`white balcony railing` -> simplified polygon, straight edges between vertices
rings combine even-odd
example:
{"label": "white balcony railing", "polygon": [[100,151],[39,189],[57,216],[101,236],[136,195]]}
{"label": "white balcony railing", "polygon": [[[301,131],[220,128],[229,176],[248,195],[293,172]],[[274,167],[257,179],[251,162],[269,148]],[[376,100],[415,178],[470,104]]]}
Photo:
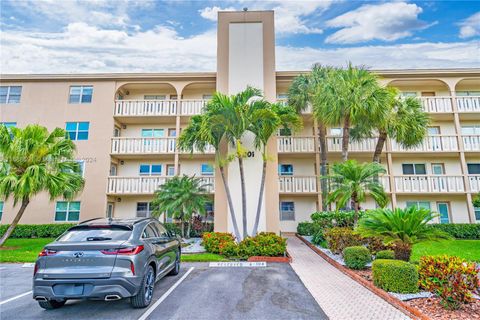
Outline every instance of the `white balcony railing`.
{"label": "white balcony railing", "polygon": [[[203,151],[203,152],[198,150],[197,148],[194,148],[193,153],[196,154],[200,154],[202,153],[207,154],[211,154],[215,153],[215,150],[213,146],[209,145],[207,145]],[[181,153],[185,154],[189,154],[191,152],[185,151],[181,151]]]}
{"label": "white balcony railing", "polygon": [[425,112],[434,113],[439,113],[452,112],[453,110],[451,97],[447,96],[443,97],[437,97],[419,97],[425,111]]}
{"label": "white balcony railing", "polygon": [[[164,184],[170,177],[160,176],[139,176],[133,177],[113,176],[108,177],[107,194],[123,194],[127,195],[129,194],[133,195],[140,194],[153,194],[159,187],[159,186]],[[205,184],[210,184],[206,188],[208,192],[214,192],[214,177],[210,176],[208,177],[196,177],[199,179]]]}
{"label": "white balcony railing", "polygon": [[460,192],[465,192],[465,188],[463,178],[462,176],[431,175],[403,175],[403,176],[394,176],[395,191],[399,193],[437,193]]}
{"label": "white balcony railing", "polygon": [[480,192],[480,175],[469,175],[468,178],[469,183],[470,187],[470,191],[473,193],[477,193]]}
{"label": "white balcony railing", "polygon": [[279,176],[279,191],[282,193],[317,193],[317,183],[318,177],[314,176]]}
{"label": "white balcony railing", "polygon": [[308,152],[315,152],[314,141],[314,136],[278,136],[277,139],[277,152],[291,152],[295,153]]}
{"label": "white balcony railing", "polygon": [[462,135],[463,142],[465,151],[473,151],[480,152],[480,135]]}
{"label": "white balcony railing", "polygon": [[[377,142],[377,138],[371,137],[373,138],[369,138],[363,139],[359,141],[354,141],[350,140],[349,145],[349,151],[357,152],[368,151],[374,151]],[[342,151],[342,136],[326,136],[327,144],[327,151]]]}
{"label": "white balcony railing", "polygon": [[480,96],[468,96],[462,97],[464,96],[459,96],[457,97],[456,98],[457,108],[458,112],[480,112]]}
{"label": "white balcony railing", "polygon": [[177,115],[178,100],[115,100],[115,108],[114,115],[117,116],[173,116]]}
{"label": "white balcony railing", "polygon": [[397,151],[420,152],[425,152],[448,151],[458,151],[457,137],[453,135],[434,135],[426,137],[426,138],[422,144],[416,147],[412,148],[407,148],[409,149],[404,148],[399,144],[396,141],[392,140],[392,151]]}
{"label": "white balcony railing", "polygon": [[148,138],[126,137],[116,137],[112,138],[111,149],[111,154],[150,154],[171,153],[175,153],[176,143],[176,138]]}
{"label": "white balcony railing", "polygon": [[202,99],[183,99],[185,100],[181,100],[181,109],[180,114],[183,115],[194,115],[201,114],[204,108],[208,102],[208,100]]}

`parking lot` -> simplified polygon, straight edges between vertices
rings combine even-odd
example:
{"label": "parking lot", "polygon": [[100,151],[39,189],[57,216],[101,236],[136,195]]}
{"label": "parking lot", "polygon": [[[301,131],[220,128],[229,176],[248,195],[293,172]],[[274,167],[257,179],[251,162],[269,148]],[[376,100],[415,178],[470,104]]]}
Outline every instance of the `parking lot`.
{"label": "parking lot", "polygon": [[166,277],[157,282],[152,303],[147,309],[131,309],[128,299],[107,302],[101,301],[70,301],[62,308],[48,311],[41,309],[30,295],[33,267],[24,267],[20,264],[0,264],[0,318],[5,319],[133,319],[291,319],[328,319],[324,313],[290,266],[289,264],[270,263],[265,267],[211,267],[206,263],[183,263],[180,275],[173,277]]}

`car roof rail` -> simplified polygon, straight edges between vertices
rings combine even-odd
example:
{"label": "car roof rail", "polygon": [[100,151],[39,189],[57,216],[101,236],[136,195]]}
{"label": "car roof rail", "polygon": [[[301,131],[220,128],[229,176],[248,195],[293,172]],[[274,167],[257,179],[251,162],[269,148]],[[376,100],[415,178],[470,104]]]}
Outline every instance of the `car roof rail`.
{"label": "car roof rail", "polygon": [[79,223],[80,224],[84,224],[88,222],[90,222],[96,220],[103,219],[100,217],[96,217],[98,218],[94,218],[86,220],[85,220]]}

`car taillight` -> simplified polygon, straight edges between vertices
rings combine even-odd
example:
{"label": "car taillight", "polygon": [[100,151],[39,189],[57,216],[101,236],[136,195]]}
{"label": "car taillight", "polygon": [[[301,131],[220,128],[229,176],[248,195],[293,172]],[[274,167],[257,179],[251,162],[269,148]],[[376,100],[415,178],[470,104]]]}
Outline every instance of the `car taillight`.
{"label": "car taillight", "polygon": [[142,245],[138,245],[140,246],[124,248],[111,249],[107,249],[101,250],[102,253],[108,255],[135,255],[139,253],[144,250],[144,246]]}
{"label": "car taillight", "polygon": [[38,256],[40,257],[41,256],[50,256],[54,255],[58,253],[58,251],[54,250],[45,249],[45,247],[39,254]]}
{"label": "car taillight", "polygon": [[38,267],[38,263],[35,263],[34,268],[33,276],[34,275],[35,276],[38,271],[39,265]]}

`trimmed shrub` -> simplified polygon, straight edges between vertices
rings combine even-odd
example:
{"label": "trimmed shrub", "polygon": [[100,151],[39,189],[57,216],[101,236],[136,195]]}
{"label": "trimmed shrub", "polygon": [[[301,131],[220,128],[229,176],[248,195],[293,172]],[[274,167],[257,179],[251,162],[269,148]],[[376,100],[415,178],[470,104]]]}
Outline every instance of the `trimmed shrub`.
{"label": "trimmed shrub", "polygon": [[389,245],[385,245],[382,239],[378,237],[362,237],[362,241],[363,243],[369,250],[372,254],[376,254],[379,251],[390,249],[392,247]]}
{"label": "trimmed shrub", "polygon": [[211,232],[205,232],[202,237],[202,244],[207,252],[219,254],[221,248],[224,248],[227,243],[234,243],[235,245],[235,239],[233,235],[229,233]]}
{"label": "trimmed shrub", "polygon": [[371,261],[371,253],[366,247],[362,246],[351,246],[353,247],[348,247],[343,250],[343,256],[345,263],[349,268],[358,270],[365,269],[367,264]]}
{"label": "trimmed shrub", "polygon": [[177,235],[181,235],[181,231],[180,226],[175,223],[163,223],[163,225],[169,232]]}
{"label": "trimmed shrub", "polygon": [[480,224],[458,224],[449,223],[445,224],[433,224],[429,225],[429,227],[443,231],[449,234],[453,237],[457,239],[463,239],[480,240]]}
{"label": "trimmed shrub", "polygon": [[311,236],[315,235],[318,231],[322,229],[321,225],[317,223],[313,222],[300,222],[297,226],[297,232],[299,235],[306,236]]}
{"label": "trimmed shrub", "polygon": [[[31,224],[25,225],[21,224],[17,225],[12,234],[9,238],[55,238],[59,236],[64,233],[68,229],[76,225],[71,223],[62,223],[60,224],[41,224],[35,225]],[[4,234],[9,226],[10,225],[0,225],[0,235]]]}
{"label": "trimmed shrub", "polygon": [[[314,212],[311,216],[312,221],[320,225],[322,229],[337,227],[348,227],[353,228],[354,224],[354,211],[323,211],[321,212]],[[359,218],[363,217],[364,211],[359,211]]]}
{"label": "trimmed shrub", "polygon": [[325,238],[328,243],[328,247],[333,253],[338,254],[342,253],[346,247],[357,246],[362,245],[362,240],[361,236],[355,233],[352,229],[348,228],[343,228],[335,227],[337,228],[332,228],[328,230],[324,233]]}
{"label": "trimmed shrub", "polygon": [[376,286],[388,292],[407,293],[411,293],[418,292],[418,283],[419,275],[416,266],[407,262],[398,260],[393,260],[377,259],[372,264],[372,271],[373,281]]}
{"label": "trimmed shrub", "polygon": [[319,230],[313,235],[312,239],[312,243],[316,245],[320,245],[324,243],[325,239],[323,230]]}
{"label": "trimmed shrub", "polygon": [[395,256],[394,251],[392,250],[380,250],[382,251],[378,251],[375,256],[376,259],[389,259],[393,260]]}
{"label": "trimmed shrub", "polygon": [[468,303],[473,301],[472,293],[480,289],[480,284],[478,278],[479,272],[476,268],[475,263],[469,263],[459,257],[443,255],[445,256],[425,256],[420,259],[419,269],[420,283],[421,287],[436,294],[442,299],[441,304],[448,309],[458,309],[464,303]]}
{"label": "trimmed shrub", "polygon": [[240,242],[238,251],[240,257],[263,256],[281,256],[285,254],[286,248],[286,239],[279,236],[274,233],[265,232],[261,232],[254,237],[249,237],[245,238],[242,242]]}

